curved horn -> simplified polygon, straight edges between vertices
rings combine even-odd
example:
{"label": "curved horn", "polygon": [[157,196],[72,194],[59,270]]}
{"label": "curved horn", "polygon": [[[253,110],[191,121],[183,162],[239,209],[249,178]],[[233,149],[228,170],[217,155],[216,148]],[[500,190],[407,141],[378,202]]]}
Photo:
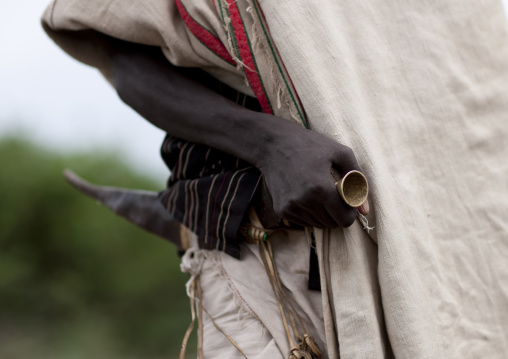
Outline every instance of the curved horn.
{"label": "curved horn", "polygon": [[90,197],[94,198],[117,214],[123,217],[135,225],[172,242],[181,248],[180,223],[167,211],[159,201],[157,192],[134,190],[105,186],[100,186],[89,183],[70,170],[64,170],[64,178],[74,187]]}

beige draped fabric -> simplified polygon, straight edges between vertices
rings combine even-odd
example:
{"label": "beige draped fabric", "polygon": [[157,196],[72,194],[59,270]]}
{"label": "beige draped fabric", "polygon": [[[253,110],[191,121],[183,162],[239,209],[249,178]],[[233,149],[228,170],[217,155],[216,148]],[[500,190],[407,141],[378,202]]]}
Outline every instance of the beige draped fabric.
{"label": "beige draped fabric", "polygon": [[[365,0],[352,2],[327,2],[261,1],[271,32],[306,110],[312,129],[327,134],[352,147],[371,185],[371,221],[376,227],[370,239],[356,227],[344,230],[319,231],[322,266],[327,285],[325,293],[331,308],[328,315],[336,326],[335,344],[343,358],[380,357],[389,351],[383,339],[387,337],[396,358],[505,358],[508,354],[508,42],[505,17],[500,1],[452,1],[440,2],[398,1],[382,2]],[[302,32],[302,23],[308,24]],[[332,337],[328,336],[330,350]]]}
{"label": "beige draped fabric", "polygon": [[[331,358],[503,358],[508,357],[508,41],[506,20],[500,0],[376,1],[237,0],[236,3],[248,24],[245,28],[257,60],[260,79],[268,81],[264,89],[275,114],[298,120],[299,104],[294,95],[299,95],[309,127],[351,147],[371,185],[369,223],[376,228],[367,233],[358,222],[349,229],[315,230],[320,261],[327,346]],[[88,37],[78,46],[76,34],[63,31],[92,29],[127,40],[161,46],[169,60],[177,65],[202,67],[226,83],[248,94],[258,94],[246,85],[248,71],[235,50],[229,16],[223,17],[224,0],[183,2],[196,20],[225,45],[238,67],[223,61],[202,44],[182,21],[171,0],[151,0],[146,2],[57,0],[48,8],[43,20],[51,36],[72,55],[99,68],[108,76],[107,54]],[[256,21],[256,9],[263,11],[266,24]]]}

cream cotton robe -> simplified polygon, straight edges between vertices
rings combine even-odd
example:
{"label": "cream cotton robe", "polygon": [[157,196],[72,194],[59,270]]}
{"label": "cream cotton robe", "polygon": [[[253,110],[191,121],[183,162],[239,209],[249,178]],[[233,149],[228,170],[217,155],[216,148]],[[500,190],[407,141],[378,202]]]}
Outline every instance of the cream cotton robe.
{"label": "cream cotton robe", "polygon": [[[60,30],[92,29],[127,40],[160,46],[174,65],[202,67],[216,77],[243,92],[263,97],[252,72],[259,74],[266,100],[275,115],[302,122],[352,148],[369,182],[371,211],[369,222],[376,229],[367,233],[358,222],[348,229],[315,230],[322,278],[324,322],[329,357],[334,358],[508,358],[508,42],[506,18],[499,0],[401,1],[358,0],[354,1],[267,0],[211,1],[183,1],[192,18],[221,40],[237,67],[211,53],[185,25],[171,0],[128,1],[60,0],[51,4],[42,19],[51,36],[70,54],[101,69],[108,77],[109,61],[100,47],[77,46],[75,35]],[[240,13],[255,62],[247,65],[234,28],[235,8]],[[82,44],[94,41],[85,37]]]}

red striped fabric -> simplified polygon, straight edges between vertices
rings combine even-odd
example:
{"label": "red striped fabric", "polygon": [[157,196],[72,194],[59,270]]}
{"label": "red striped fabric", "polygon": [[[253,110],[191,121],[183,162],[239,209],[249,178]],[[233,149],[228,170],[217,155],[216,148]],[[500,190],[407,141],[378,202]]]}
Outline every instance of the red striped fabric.
{"label": "red striped fabric", "polygon": [[231,1],[228,5],[228,10],[232,25],[237,47],[239,52],[240,58],[244,66],[247,77],[252,89],[262,108],[265,113],[273,114],[273,112],[260,77],[258,73],[247,35],[244,26],[237,3],[235,1]]}
{"label": "red striped fabric", "polygon": [[[269,46],[272,51],[274,61],[276,62],[279,67],[279,71],[286,85],[288,91],[293,100],[295,106],[298,112],[301,121],[305,128],[308,128],[308,125],[304,116],[301,110],[302,107],[300,98],[295,88],[292,80],[287,71],[285,64],[280,60],[280,55],[276,47],[272,43],[271,39],[267,33],[268,25],[264,14],[262,10],[257,1],[252,1],[262,27],[265,33],[266,40]],[[290,86],[288,86],[286,79],[289,81]],[[281,65],[284,70],[283,72],[280,68]]]}
{"label": "red striped fabric", "polygon": [[231,64],[236,66],[235,62],[225,47],[220,40],[210,33],[207,29],[202,26],[192,18],[186,9],[183,5],[180,0],[174,0],[181,17],[192,34],[210,50],[218,56],[227,62]]}

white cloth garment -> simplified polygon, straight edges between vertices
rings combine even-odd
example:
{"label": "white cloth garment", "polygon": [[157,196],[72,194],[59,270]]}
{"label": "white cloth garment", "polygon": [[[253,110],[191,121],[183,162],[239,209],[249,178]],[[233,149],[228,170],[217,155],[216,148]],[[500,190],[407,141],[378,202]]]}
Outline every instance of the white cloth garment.
{"label": "white cloth garment", "polygon": [[500,1],[452,1],[440,2],[398,1],[382,2],[367,0],[350,2],[262,1],[262,5],[273,37],[302,101],[312,128],[352,147],[363,170],[370,182],[371,223],[376,227],[370,239],[355,226],[347,230],[318,231],[321,262],[327,286],[325,306],[330,305],[327,317],[337,327],[327,337],[331,357],[354,358],[391,356],[388,344],[396,358],[506,358],[508,354],[508,76],[508,41],[505,16]]}
{"label": "white cloth garment", "polygon": [[[199,250],[195,240],[193,247],[183,258],[182,270],[192,275],[191,280],[199,276],[203,294],[203,306],[223,332],[231,337],[250,359],[279,358],[287,358],[290,350],[280,312],[261,259],[257,245],[253,244],[242,244],[242,260],[238,260],[220,251]],[[288,295],[292,298],[309,334],[315,338],[318,345],[324,353],[322,359],[327,359],[321,293],[307,290],[310,249],[305,232],[291,230],[275,232],[270,238],[279,275]],[[226,337],[215,328],[208,315],[204,313],[203,358],[243,358],[242,354],[232,345]]]}

